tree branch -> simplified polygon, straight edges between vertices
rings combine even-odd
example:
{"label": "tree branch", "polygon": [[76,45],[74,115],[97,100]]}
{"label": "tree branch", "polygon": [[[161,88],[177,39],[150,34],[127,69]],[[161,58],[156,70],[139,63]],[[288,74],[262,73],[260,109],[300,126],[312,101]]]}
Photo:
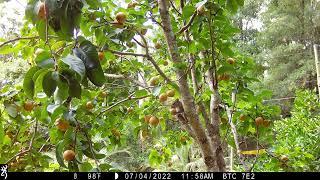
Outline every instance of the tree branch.
{"label": "tree branch", "polygon": [[192,24],[192,23],[197,15],[197,11],[195,11],[193,15],[191,17],[188,23],[184,26],[178,31],[177,35],[179,35],[188,29]]}
{"label": "tree branch", "polygon": [[147,61],[148,59],[153,65],[159,74],[164,78],[166,82],[171,84],[173,83],[164,73],[160,68],[156,62],[152,57],[148,55],[147,57]]}
{"label": "tree branch", "polygon": [[[28,40],[37,39],[41,37],[39,36],[33,36],[31,37],[19,37],[6,41],[1,44],[0,43],[0,48],[6,45],[7,44],[12,43],[16,41],[23,40]],[[54,38],[57,36],[49,36],[48,37]]]}
{"label": "tree branch", "polygon": [[173,0],[169,0],[171,5],[173,8],[179,15],[180,17],[182,15],[179,11],[175,6],[173,2],[171,1]]}
{"label": "tree branch", "polygon": [[119,101],[110,106],[106,109],[100,112],[97,116],[98,117],[105,113],[106,112],[110,110],[118,105],[131,100],[138,100],[146,98],[150,96],[151,95],[147,95],[139,97],[133,97],[134,93],[131,94],[126,98]]}
{"label": "tree branch", "polygon": [[128,80],[138,85],[139,86],[143,87],[144,88],[149,88],[147,85],[142,83],[138,81],[133,78],[120,74],[107,74],[105,73],[104,75],[109,78],[118,79],[123,79]]}
{"label": "tree branch", "polygon": [[136,39],[134,38],[132,39],[139,45],[144,48],[146,48],[146,46],[144,45]]}
{"label": "tree branch", "polygon": [[114,54],[121,55],[135,56],[136,57],[138,56],[142,57],[146,57],[146,55],[144,54],[140,54],[128,52],[122,52],[109,49],[106,49],[109,51]]}
{"label": "tree branch", "polygon": [[1,45],[0,43],[0,48],[7,44],[17,41],[22,40],[28,40],[40,38],[39,36],[34,36],[32,37],[18,37],[7,41],[2,43]]}
{"label": "tree branch", "polygon": [[38,125],[38,121],[39,120],[35,119],[35,129],[32,137],[30,141],[28,149],[18,153],[9,159],[5,164],[8,164],[15,159],[15,158],[23,155],[26,154],[32,150],[33,143],[37,132]]}

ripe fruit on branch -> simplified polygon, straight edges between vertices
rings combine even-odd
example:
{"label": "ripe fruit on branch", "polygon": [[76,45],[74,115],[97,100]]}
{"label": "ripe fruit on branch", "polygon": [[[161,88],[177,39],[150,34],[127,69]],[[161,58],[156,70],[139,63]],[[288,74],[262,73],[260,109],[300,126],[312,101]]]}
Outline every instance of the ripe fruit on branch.
{"label": "ripe fruit on branch", "polygon": [[56,127],[61,131],[63,132],[67,131],[67,130],[69,127],[69,123],[65,120],[61,118],[58,118],[55,122]]}
{"label": "ripe fruit on branch", "polygon": [[150,115],[145,115],[144,120],[146,123],[149,123],[149,121],[152,116]]}
{"label": "ripe fruit on branch", "polygon": [[94,107],[93,103],[90,101],[89,100],[86,104],[86,109],[89,110],[93,109]]}
{"label": "ripe fruit on branch", "polygon": [[160,94],[159,99],[159,100],[161,103],[166,101],[168,96],[167,95],[166,93],[162,93],[164,94]]}
{"label": "ripe fruit on branch", "polygon": [[46,3],[41,2],[39,6],[39,9],[37,15],[39,19],[41,19],[45,20],[47,17],[48,10],[45,4]]}
{"label": "ripe fruit on branch", "polygon": [[98,52],[98,56],[100,61],[102,61],[104,58],[105,57],[104,52],[100,52],[102,51]]}
{"label": "ripe fruit on branch", "polygon": [[136,5],[138,5],[138,2],[132,1],[127,4],[127,8],[135,8]]}
{"label": "ripe fruit on branch", "polygon": [[204,5],[200,5],[202,6],[197,7],[197,14],[201,16],[202,15],[205,13],[205,9]]}
{"label": "ripe fruit on branch", "polygon": [[239,116],[239,119],[240,121],[244,121],[246,119],[246,115],[242,114]]}
{"label": "ripe fruit on branch", "polygon": [[27,111],[32,111],[34,107],[34,103],[32,101],[28,101],[24,103],[24,109]]}
{"label": "ripe fruit on branch", "polygon": [[232,58],[228,58],[227,60],[227,64],[228,63],[232,65],[235,64],[235,60]]}
{"label": "ripe fruit on branch", "polygon": [[263,125],[264,119],[261,117],[257,117],[255,120],[256,125],[259,126]]}
{"label": "ripe fruit on branch", "polygon": [[75,152],[72,150],[66,150],[65,152],[64,150],[63,156],[64,160],[69,161],[71,161],[75,159]]}
{"label": "ripe fruit on branch", "polygon": [[120,131],[115,128],[114,127],[111,131],[114,136],[118,138],[121,136],[121,133],[119,132]]}
{"label": "ripe fruit on branch", "polygon": [[154,44],[156,45],[154,46],[156,49],[160,49],[161,48],[161,44],[158,42]]}
{"label": "ripe fruit on branch", "polygon": [[290,159],[285,155],[281,155],[280,159],[282,162],[286,162]]}
{"label": "ripe fruit on branch", "polygon": [[218,76],[218,81],[229,81],[230,79],[230,75],[225,73],[223,74]]}
{"label": "ripe fruit on branch", "polygon": [[149,119],[149,124],[153,126],[157,126],[159,123],[159,119],[157,117],[153,116]]}
{"label": "ripe fruit on branch", "polygon": [[174,90],[170,90],[166,92],[166,93],[168,97],[172,97],[175,96],[175,91]]}
{"label": "ripe fruit on branch", "polygon": [[99,93],[99,97],[103,98],[107,97],[107,92],[103,92],[105,91]]}
{"label": "ripe fruit on branch", "polygon": [[158,84],[159,82],[159,77],[154,77],[150,79],[150,86],[154,86]]}
{"label": "ripe fruit on branch", "polygon": [[118,23],[123,24],[126,20],[126,14],[122,12],[118,12],[116,15],[116,19]]}

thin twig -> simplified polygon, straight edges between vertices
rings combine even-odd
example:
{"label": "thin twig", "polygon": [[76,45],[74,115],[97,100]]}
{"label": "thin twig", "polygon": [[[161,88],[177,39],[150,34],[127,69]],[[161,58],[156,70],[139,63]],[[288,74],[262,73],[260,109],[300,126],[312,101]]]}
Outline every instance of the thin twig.
{"label": "thin twig", "polygon": [[150,96],[151,95],[147,95],[139,97],[131,97],[135,94],[133,93],[131,94],[126,98],[119,101],[110,106],[106,109],[100,112],[97,116],[98,117],[110,110],[117,106],[118,105],[131,100],[138,100],[146,98]]}
{"label": "thin twig", "polygon": [[35,129],[32,137],[30,141],[28,149],[18,153],[9,159],[5,164],[8,164],[15,159],[15,158],[23,155],[26,154],[32,150],[33,143],[37,132],[38,125],[38,121],[36,118],[35,123]]}
{"label": "thin twig", "polygon": [[170,3],[173,8],[179,15],[180,17],[182,15],[176,7],[175,7],[174,3],[170,0]]}
{"label": "thin twig", "polygon": [[144,54],[140,54],[128,52],[114,51],[116,50],[106,49],[109,51],[114,54],[121,55],[125,55],[134,56],[138,57],[138,56],[142,57],[146,57],[146,55]]}
{"label": "thin twig", "polygon": [[5,45],[16,41],[23,40],[27,40],[41,38],[38,36],[34,36],[32,37],[18,37],[7,41],[2,43],[1,45],[0,43],[0,48]]}
{"label": "thin twig", "polygon": [[191,17],[188,23],[184,26],[178,31],[177,35],[179,35],[188,29],[192,24],[192,23],[197,15],[197,11],[195,11],[193,15]]}
{"label": "thin twig", "polygon": [[123,79],[128,80],[138,85],[139,86],[143,87],[144,88],[149,88],[148,86],[138,81],[133,78],[120,74],[106,74],[105,72],[105,76],[109,78],[118,79]]}
{"label": "thin twig", "polygon": [[144,48],[146,48],[146,46],[144,45],[136,39],[134,38],[132,39],[139,45]]}

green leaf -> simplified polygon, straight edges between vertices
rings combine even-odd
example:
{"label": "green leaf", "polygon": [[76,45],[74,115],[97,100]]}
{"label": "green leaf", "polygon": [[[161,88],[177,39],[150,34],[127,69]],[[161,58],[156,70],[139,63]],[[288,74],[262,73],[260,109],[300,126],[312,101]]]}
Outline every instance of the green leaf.
{"label": "green leaf", "polygon": [[56,81],[53,77],[54,73],[57,73],[55,72],[48,72],[43,78],[42,86],[43,88],[44,93],[49,97],[51,97],[53,94],[57,86],[57,82]]}
{"label": "green leaf", "polygon": [[81,86],[79,82],[73,78],[68,80],[69,88],[69,96],[71,97],[75,97],[80,99],[81,97]]}
{"label": "green leaf", "polygon": [[79,167],[80,171],[83,172],[90,172],[91,171],[93,167],[92,166],[89,162],[85,162],[79,165]]}
{"label": "green leaf", "polygon": [[18,114],[18,109],[17,105],[13,104],[4,103],[5,108],[9,116],[10,116],[14,118],[16,118]]}
{"label": "green leaf", "polygon": [[70,69],[74,70],[76,72],[80,75],[81,79],[82,80],[85,75],[86,68],[85,68],[84,64],[81,59],[78,58],[78,57],[71,55],[66,56],[68,57],[62,58],[62,60],[63,62],[68,65]]}
{"label": "green leaf", "polygon": [[96,9],[96,8],[100,7],[100,2],[97,0],[86,0],[87,4],[92,8]]}
{"label": "green leaf", "polygon": [[64,163],[63,154],[64,146],[65,144],[63,140],[59,141],[56,145],[56,150],[55,154],[56,152],[56,157],[57,161],[61,167],[67,168],[67,167]]}
{"label": "green leaf", "polygon": [[49,71],[48,69],[43,69],[45,70],[41,72],[37,78],[35,82],[35,90],[34,88],[35,93],[40,92],[43,90],[43,85],[42,85],[44,77]]}
{"label": "green leaf", "polygon": [[229,10],[233,13],[235,13],[238,9],[238,5],[237,0],[227,0],[226,2],[226,6],[228,10]]}
{"label": "green leaf", "polygon": [[11,44],[7,45],[4,45],[4,46],[0,48],[0,55],[2,55],[9,54],[13,52],[13,49]]}
{"label": "green leaf", "polygon": [[57,82],[57,86],[58,86],[55,92],[54,93],[54,100],[56,104],[59,104],[63,103],[64,99],[65,101],[69,95],[68,90],[69,92],[69,88],[68,83],[63,81],[64,80],[59,79]]}
{"label": "green leaf", "polygon": [[33,98],[34,94],[34,88],[35,82],[33,80],[33,76],[40,68],[36,66],[31,68],[30,68],[26,74],[23,82],[23,87],[25,94],[26,92],[27,97],[32,98]]}
{"label": "green leaf", "polygon": [[98,57],[98,53],[95,46],[89,41],[85,40],[81,42],[80,47],[81,48],[75,48],[73,51],[73,53],[83,61],[85,66],[88,79],[95,85],[98,86],[102,86],[105,82],[106,81],[100,62]]}
{"label": "green leaf", "polygon": [[97,153],[93,148],[93,154],[90,149],[91,148],[86,148],[88,149],[83,150],[83,154],[88,157],[92,159],[100,159],[105,158],[105,154],[103,154]]}
{"label": "green leaf", "polygon": [[188,5],[184,7],[182,13],[182,18],[187,21],[188,19],[194,12],[196,10],[194,6]]}

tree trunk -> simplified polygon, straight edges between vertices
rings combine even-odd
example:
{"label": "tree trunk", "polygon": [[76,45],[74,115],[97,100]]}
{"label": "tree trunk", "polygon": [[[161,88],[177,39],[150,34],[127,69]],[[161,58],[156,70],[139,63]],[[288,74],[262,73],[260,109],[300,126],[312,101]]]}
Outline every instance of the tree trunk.
{"label": "tree trunk", "polygon": [[[196,137],[196,140],[200,146],[205,163],[207,167],[208,171],[218,171],[221,169],[217,165],[217,161],[212,147],[210,142],[200,121],[199,122],[199,117],[196,110],[194,99],[189,89],[189,85],[187,79],[184,69],[176,69],[175,71],[181,96],[181,100],[186,118],[192,129]],[[169,51],[172,61],[177,64],[183,62],[179,54],[178,49],[176,38],[173,31],[168,10],[168,0],[158,0],[160,16],[162,21],[163,28]]]}

